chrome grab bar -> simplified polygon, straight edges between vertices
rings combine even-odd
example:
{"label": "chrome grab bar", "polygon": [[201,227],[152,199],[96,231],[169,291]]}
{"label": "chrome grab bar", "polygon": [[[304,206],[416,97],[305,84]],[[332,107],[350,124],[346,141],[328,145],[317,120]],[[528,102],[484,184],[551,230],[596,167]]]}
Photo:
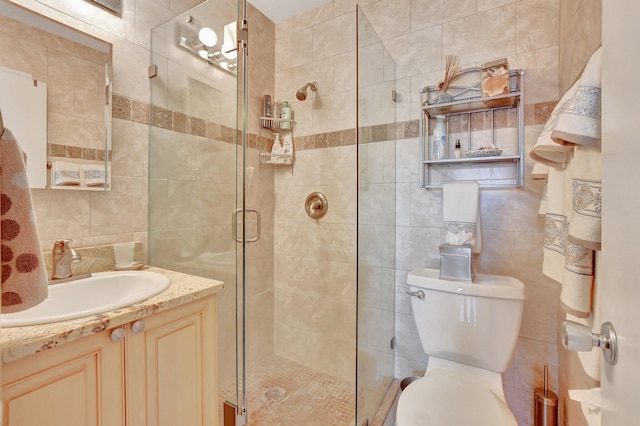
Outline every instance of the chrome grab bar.
{"label": "chrome grab bar", "polygon": [[420,290],[414,292],[412,291],[406,291],[406,294],[417,297],[420,299],[424,299],[425,298],[425,294],[424,291]]}

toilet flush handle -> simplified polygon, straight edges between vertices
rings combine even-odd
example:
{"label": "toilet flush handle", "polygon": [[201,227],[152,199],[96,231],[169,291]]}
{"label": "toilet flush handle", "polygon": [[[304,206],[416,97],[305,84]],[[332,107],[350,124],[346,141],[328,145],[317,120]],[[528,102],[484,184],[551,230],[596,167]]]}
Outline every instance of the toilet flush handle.
{"label": "toilet flush handle", "polygon": [[425,298],[425,294],[424,291],[420,290],[416,291],[406,291],[406,294],[417,297],[420,299],[424,299]]}

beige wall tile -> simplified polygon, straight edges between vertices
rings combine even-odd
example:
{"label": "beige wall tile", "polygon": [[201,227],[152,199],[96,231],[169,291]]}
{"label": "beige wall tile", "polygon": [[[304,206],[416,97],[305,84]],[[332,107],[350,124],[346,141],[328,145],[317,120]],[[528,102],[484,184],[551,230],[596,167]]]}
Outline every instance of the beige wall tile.
{"label": "beige wall tile", "polygon": [[165,6],[160,5],[155,1],[147,0],[135,1],[134,39],[136,44],[149,49],[150,47],[150,37],[152,29],[173,17],[176,14],[170,10]]}
{"label": "beige wall tile", "polygon": [[517,51],[521,52],[533,49],[538,49],[558,45],[560,28],[559,25],[559,0],[534,0],[516,3],[516,32]]}
{"label": "beige wall tile", "polygon": [[[65,238],[71,238],[75,240],[89,234],[91,221],[91,212],[90,195],[87,191],[82,193],[67,191],[55,191],[40,189],[32,189],[32,193],[35,215],[38,225],[39,234],[41,241]],[[47,244],[43,249],[48,248],[51,244]]]}
{"label": "beige wall tile", "polygon": [[119,177],[113,176],[112,181],[113,190],[109,192],[91,192],[91,235],[98,235],[112,234],[137,231],[145,228],[147,221],[147,197],[148,193],[147,180],[142,178]]}
{"label": "beige wall tile", "polygon": [[476,13],[476,2],[471,0],[411,0],[411,27],[411,31],[415,31],[426,28],[431,27],[472,15]]}
{"label": "beige wall tile", "polygon": [[560,57],[560,81],[559,88],[562,94],[569,89],[584,67],[589,58],[602,42],[602,1],[577,1],[561,0],[560,39],[561,52]]}
{"label": "beige wall tile", "polygon": [[132,176],[135,159],[133,155],[134,143],[134,122],[118,119],[112,119],[112,149],[113,151],[111,168],[113,176]]}
{"label": "beige wall tile", "polygon": [[68,145],[89,148],[104,149],[104,120],[96,121],[70,115],[55,113],[50,113],[48,116],[48,143],[53,144]]}
{"label": "beige wall tile", "polygon": [[293,17],[293,31],[297,31],[317,25],[327,21],[333,18],[333,2],[330,1],[325,4],[299,14]]}
{"label": "beige wall tile", "polygon": [[313,27],[313,60],[318,60],[334,56],[355,49],[355,14],[346,14],[317,25]]}
{"label": "beige wall tile", "polygon": [[367,18],[371,24],[376,30],[378,37],[385,40],[403,35],[408,33],[412,30],[411,25],[411,0],[384,0],[368,4],[363,6],[363,10]]}
{"label": "beige wall tile", "polygon": [[314,40],[313,33],[313,28],[309,28],[301,31],[287,33],[286,35],[276,39],[275,46],[276,61],[275,68],[276,73],[308,63],[315,59],[313,53]]}
{"label": "beige wall tile", "polygon": [[[443,57],[443,32],[440,25],[390,39],[385,41],[385,45],[397,66],[397,77],[402,78],[430,71],[438,70],[444,68]],[[447,49],[447,53],[454,53]]]}
{"label": "beige wall tile", "polygon": [[525,102],[529,104],[555,100],[559,100],[558,83],[558,59],[559,51],[557,46],[520,53],[516,57],[517,62],[514,66],[524,69],[526,73],[525,78]]}
{"label": "beige wall tile", "polygon": [[511,54],[515,51],[516,36],[515,31],[515,5],[508,5],[500,8],[493,9],[454,21],[443,24],[442,35],[443,54],[454,54],[459,56],[462,63],[481,62]]}
{"label": "beige wall tile", "polygon": [[525,300],[523,316],[521,325],[520,336],[522,337],[557,345],[558,340],[557,313],[559,308],[558,303],[559,292],[558,288],[549,288],[532,286],[525,282],[527,299]]}
{"label": "beige wall tile", "polygon": [[543,377],[544,365],[549,365],[549,386],[551,390],[558,389],[557,384],[558,371],[557,364],[557,352],[558,348],[557,344],[544,344],[528,339],[520,338],[514,356],[515,380],[515,387],[524,390],[531,390],[537,387],[543,387]]}

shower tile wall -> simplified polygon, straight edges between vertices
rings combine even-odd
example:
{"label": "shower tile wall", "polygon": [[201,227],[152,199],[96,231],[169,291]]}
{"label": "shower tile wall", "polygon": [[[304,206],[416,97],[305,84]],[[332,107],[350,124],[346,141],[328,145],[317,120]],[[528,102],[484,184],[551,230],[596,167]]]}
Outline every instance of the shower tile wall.
{"label": "shower tile wall", "polygon": [[[459,54],[463,68],[506,56],[512,68],[526,69],[526,149],[535,143],[549,110],[558,99],[559,27],[560,0],[523,0],[519,1],[461,0],[453,8],[448,0],[382,0],[358,2],[397,64],[397,90],[400,98],[397,106],[398,140],[395,152],[381,151],[386,160],[395,156],[396,168],[396,338],[395,376],[400,378],[423,373],[427,360],[421,349],[405,290],[406,273],[419,266],[438,267],[438,246],[442,238],[442,193],[418,188],[418,140],[415,126],[419,117],[419,89],[442,79],[445,55]],[[478,272],[513,275],[525,282],[527,297],[520,336],[512,364],[504,376],[507,398],[521,425],[532,424],[532,395],[534,387],[541,386],[543,365],[549,364],[552,389],[557,390],[558,338],[557,332],[558,286],[541,275],[543,230],[544,222],[537,214],[544,183],[529,178],[532,164],[528,160],[526,186],[521,190],[482,191],[481,202],[485,246],[477,261]],[[353,33],[355,0],[336,0],[278,24],[276,30],[276,99],[291,101],[296,120],[296,134],[305,148],[321,134],[355,128],[353,52],[349,48]],[[327,167],[345,147],[337,146],[299,152],[293,176],[276,173],[276,353],[281,349],[278,330],[287,326],[277,320],[287,305],[279,305],[278,299],[290,300],[298,290],[280,287],[280,272],[291,260],[279,254],[280,230],[300,226],[294,212],[299,211],[307,191],[316,190],[316,181],[324,188],[340,187],[341,181],[331,179],[336,167]],[[318,81],[321,89],[302,103],[292,99],[296,89],[308,81]],[[352,204],[330,199],[330,210],[350,211]],[[299,338],[309,339],[317,335],[314,330],[298,327]],[[305,237],[304,250],[311,256],[322,249],[305,246],[308,241],[327,241]],[[320,226],[309,223],[304,232],[316,233]],[[296,352],[300,360],[312,354]],[[298,188],[303,182],[313,183],[307,188]],[[375,80],[376,75],[363,76]]]}
{"label": "shower tile wall", "polygon": [[[333,3],[329,3],[276,26],[276,100],[291,102],[295,120],[296,162],[292,173],[279,169],[275,175],[275,277],[276,299],[275,352],[280,355],[333,376],[355,381],[356,226],[356,152],[354,132],[351,139],[342,141],[340,137],[327,137],[326,133],[355,128],[355,12],[333,18]],[[329,200],[328,214],[320,220],[311,220],[304,211],[304,201],[309,192],[322,191]],[[296,89],[311,81],[319,82],[319,92],[310,92],[305,102],[295,100]],[[311,146],[336,146],[332,148],[302,150],[301,137],[320,134]]]}

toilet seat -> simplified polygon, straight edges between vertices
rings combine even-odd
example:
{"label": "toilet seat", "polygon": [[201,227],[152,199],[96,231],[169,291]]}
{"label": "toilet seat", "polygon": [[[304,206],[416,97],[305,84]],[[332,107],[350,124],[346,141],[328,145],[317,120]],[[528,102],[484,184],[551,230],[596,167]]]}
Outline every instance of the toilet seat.
{"label": "toilet seat", "polygon": [[397,426],[517,426],[517,421],[504,401],[492,391],[490,385],[475,377],[448,370],[437,370],[414,382],[404,389],[399,399],[396,416]]}

